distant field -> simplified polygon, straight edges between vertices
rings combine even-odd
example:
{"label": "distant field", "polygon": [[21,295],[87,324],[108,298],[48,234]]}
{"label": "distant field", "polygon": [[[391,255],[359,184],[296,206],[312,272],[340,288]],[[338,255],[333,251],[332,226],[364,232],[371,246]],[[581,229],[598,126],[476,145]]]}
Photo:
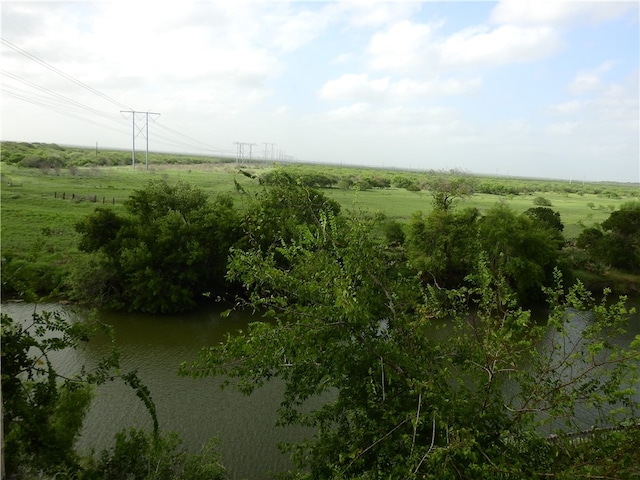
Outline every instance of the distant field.
{"label": "distant field", "polygon": [[2,164],[1,201],[1,229],[2,251],[11,250],[22,253],[44,249],[55,258],[60,254],[74,253],[77,237],[73,225],[99,206],[108,206],[117,210],[123,209],[123,203],[133,190],[140,188],[151,178],[165,178],[169,181],[185,180],[194,183],[210,194],[221,192],[235,193],[234,176],[240,184],[253,182],[244,176],[235,174],[222,164],[216,168],[171,169],[157,168],[147,171],[143,169],[134,170],[129,167],[80,167],[72,170],[62,169],[57,174],[52,170],[45,173],[38,169],[18,167]]}
{"label": "distant field", "polygon": [[[80,167],[53,169],[24,168],[2,163],[1,191],[2,251],[12,250],[23,254],[31,251],[49,254],[54,261],[64,261],[63,257],[74,253],[77,237],[72,225],[102,204],[118,210],[123,208],[123,202],[134,189],[141,188],[150,178],[164,178],[170,181],[184,180],[193,183],[212,195],[221,192],[231,193],[240,204],[245,197],[236,191],[234,180],[249,192],[259,189],[257,181],[241,174],[233,163],[203,163],[195,165],[179,165],[165,164],[153,166],[148,172],[141,166],[134,170],[130,166],[102,167]],[[504,202],[519,213],[534,206],[533,199],[537,196],[544,196],[560,214],[565,226],[566,238],[575,237],[584,226],[605,220],[620,204],[633,198],[634,191],[618,189],[617,198],[607,198],[591,193],[564,193],[549,191],[510,195],[475,194],[459,202],[458,207],[476,207],[483,211],[500,202]],[[382,189],[377,188],[366,190],[330,188],[322,190],[342,205],[344,210],[354,209],[380,213],[391,219],[406,221],[417,211],[428,212],[431,208],[431,197],[427,191],[412,192],[405,189],[391,187]],[[272,165],[251,165],[243,169],[256,175],[271,170]],[[303,171],[320,171],[335,174],[335,168],[313,167],[305,166]],[[349,175],[357,174],[357,170],[349,169]],[[363,169],[364,174],[370,175],[372,171]],[[385,172],[396,176],[399,172]],[[379,176],[385,171],[375,171]]]}

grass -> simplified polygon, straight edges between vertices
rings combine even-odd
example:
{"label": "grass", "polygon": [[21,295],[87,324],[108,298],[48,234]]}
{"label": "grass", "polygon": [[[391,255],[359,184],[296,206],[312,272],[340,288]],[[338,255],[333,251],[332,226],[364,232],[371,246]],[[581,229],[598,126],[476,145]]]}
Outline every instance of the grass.
{"label": "grass", "polygon": [[[193,165],[159,165],[150,169],[125,167],[77,167],[72,169],[44,170],[2,164],[2,178],[1,191],[2,251],[9,249],[25,252],[39,246],[44,242],[49,250],[72,252],[77,239],[72,225],[99,206],[108,206],[118,211],[133,190],[141,187],[151,178],[162,178],[172,182],[181,180],[193,183],[212,196],[223,191],[239,197],[234,185],[234,179],[248,191],[255,191],[259,188],[256,182],[239,173],[233,164],[212,163]],[[381,213],[387,218],[405,222],[417,211],[428,213],[431,209],[431,197],[427,191],[412,192],[397,188],[362,190],[330,188],[323,191],[330,197],[338,201],[345,210],[362,210]],[[561,215],[567,238],[575,238],[583,228],[605,220],[613,210],[634,197],[630,195],[614,199],[604,199],[594,194],[576,194],[544,192],[544,196]],[[485,211],[498,203],[505,203],[519,213],[536,206],[532,201],[541,192],[531,192],[524,195],[503,196],[487,194],[475,194],[458,202],[458,208],[475,207]],[[268,170],[271,166],[253,166],[249,169],[255,174]]]}
{"label": "grass", "polygon": [[[192,183],[211,195],[224,192],[233,195],[240,207],[246,197],[238,192],[235,185],[239,184],[250,194],[261,188],[256,181],[240,173],[234,163],[214,161],[186,165],[179,162],[154,164],[148,171],[140,164],[135,170],[128,166],[82,166],[30,168],[0,162],[1,180],[0,240],[3,259],[11,257],[39,263],[41,270],[58,267],[63,271],[79,253],[76,247],[79,239],[73,226],[97,207],[106,206],[120,212],[124,212],[124,202],[135,189],[142,188],[151,178],[163,178],[170,182],[185,181]],[[551,208],[559,212],[565,227],[565,238],[575,238],[584,227],[603,221],[624,202],[638,198],[638,187],[607,186],[608,191],[615,190],[614,198],[606,198],[599,194],[605,187],[585,187],[576,194],[563,191],[564,186],[548,182],[532,183],[527,187],[521,178],[512,183],[525,191],[519,195],[499,195],[479,193],[458,201],[457,208],[476,207],[482,212],[499,203],[505,203],[518,213],[536,206],[533,199],[541,195],[551,202]],[[426,191],[412,192],[402,188],[342,189],[333,187],[322,190],[340,203],[344,211],[359,210],[379,213],[390,219],[406,223],[416,211],[429,212],[431,208],[431,195]],[[336,176],[387,176],[391,178],[404,173],[396,171],[315,166],[283,166],[285,170],[297,173],[319,173]],[[243,168],[255,176],[274,168],[267,164],[253,164]],[[481,182],[508,182],[512,180],[483,178]],[[421,181],[421,173],[406,172],[413,179]],[[531,190],[531,185],[537,185],[541,190]]]}

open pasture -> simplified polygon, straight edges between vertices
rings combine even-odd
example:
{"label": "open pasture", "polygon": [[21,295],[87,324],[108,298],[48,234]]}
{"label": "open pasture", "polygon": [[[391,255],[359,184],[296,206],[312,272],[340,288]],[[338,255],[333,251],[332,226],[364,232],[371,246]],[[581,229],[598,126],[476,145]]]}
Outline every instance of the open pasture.
{"label": "open pasture", "polygon": [[[24,254],[35,249],[43,249],[49,253],[74,252],[77,238],[72,225],[96,208],[103,206],[120,210],[132,191],[143,186],[149,179],[162,178],[172,182],[183,180],[192,183],[212,195],[223,192],[232,194],[240,206],[246,197],[237,191],[236,184],[240,185],[249,194],[259,188],[257,181],[246,176],[232,163],[204,163],[192,165],[159,164],[147,170],[142,166],[79,167],[56,169],[25,168],[3,163],[1,191],[2,251],[12,250]],[[537,192],[533,191],[517,195],[499,195],[479,193],[457,201],[457,208],[478,208],[483,212],[497,203],[505,203],[519,213],[536,206],[533,199],[543,195],[560,214],[565,227],[565,237],[570,238],[577,236],[582,228],[604,220],[624,202],[637,198],[632,187],[626,195],[621,189],[614,199],[591,193],[571,193],[552,191]],[[409,191],[403,188],[345,189],[333,187],[322,190],[340,203],[345,211],[358,210],[381,214],[390,219],[406,222],[414,212],[428,213],[432,207],[429,191]],[[273,165],[251,165],[243,167],[244,172],[257,176],[272,169]],[[340,174],[337,168],[327,170],[321,166],[305,166],[303,170],[328,171],[333,175]],[[357,169],[344,169],[347,175],[356,175]],[[296,172],[297,168],[285,166],[285,170]],[[420,174],[406,173],[418,179]],[[395,171],[386,173],[396,175],[402,174]],[[376,171],[376,174],[383,175],[385,171]]]}

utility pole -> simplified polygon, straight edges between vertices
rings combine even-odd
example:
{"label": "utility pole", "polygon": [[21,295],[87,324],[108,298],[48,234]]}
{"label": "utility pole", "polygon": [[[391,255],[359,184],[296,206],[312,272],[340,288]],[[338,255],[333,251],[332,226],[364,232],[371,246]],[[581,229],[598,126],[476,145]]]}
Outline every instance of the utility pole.
{"label": "utility pole", "polygon": [[[265,147],[264,150],[264,154],[263,159],[265,160],[269,159],[273,160],[274,158],[274,146],[278,144],[274,143],[265,143],[267,142],[263,143]],[[268,154],[269,152],[269,156],[268,158]]]}
{"label": "utility pole", "polygon": [[236,146],[236,164],[239,164],[241,159],[243,158],[243,148],[244,144],[241,142],[233,142]]}
{"label": "utility pole", "polygon": [[[160,113],[150,112],[148,111],[142,112],[130,110],[128,111],[121,111],[121,113],[130,113],[132,117],[132,166],[135,170],[135,140],[138,135],[141,134],[146,138],[146,169],[148,170],[149,137],[148,129],[149,123],[149,116],[160,116]],[[141,119],[144,119],[144,127],[136,127],[136,116],[140,116]]]}
{"label": "utility pole", "polygon": [[255,143],[250,143],[246,145],[250,146],[249,147],[249,160],[251,163],[252,157],[252,147],[258,145]]}

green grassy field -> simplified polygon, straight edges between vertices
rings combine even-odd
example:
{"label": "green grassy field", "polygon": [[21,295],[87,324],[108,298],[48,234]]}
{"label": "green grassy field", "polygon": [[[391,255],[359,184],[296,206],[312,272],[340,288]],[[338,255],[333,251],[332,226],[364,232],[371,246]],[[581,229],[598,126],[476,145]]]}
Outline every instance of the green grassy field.
{"label": "green grassy field", "polygon": [[[73,252],[77,238],[72,225],[99,206],[107,205],[118,210],[123,208],[123,202],[134,189],[140,188],[151,178],[163,178],[169,181],[183,180],[193,183],[212,195],[221,192],[231,193],[241,202],[242,196],[236,191],[234,180],[250,191],[260,188],[255,181],[239,173],[234,164],[214,164],[193,165],[159,165],[151,169],[124,167],[82,167],[70,169],[45,170],[2,164],[1,205],[2,251],[12,250],[23,253],[42,247],[50,253]],[[485,194],[475,194],[458,202],[458,207],[478,207],[482,212],[500,202],[504,202],[518,212],[534,207],[533,198],[542,194],[561,215],[567,239],[575,237],[583,227],[605,220],[621,203],[633,199],[633,190],[627,194],[614,199],[587,193],[530,192],[526,194],[505,196]],[[387,218],[405,222],[416,211],[428,212],[431,208],[431,197],[427,191],[414,192],[392,188],[363,190],[330,188],[324,190],[326,194],[340,203],[344,210],[362,210],[384,214]],[[273,167],[266,165],[245,167],[256,175],[267,171]]]}
{"label": "green grassy field", "polygon": [[[40,144],[11,144],[3,141],[0,166],[1,180],[0,237],[3,262],[9,258],[38,263],[38,272],[45,272],[56,266],[62,272],[77,254],[78,235],[74,229],[74,224],[100,206],[108,206],[118,211],[124,211],[123,203],[135,189],[141,188],[152,178],[163,178],[170,182],[182,180],[192,183],[211,195],[223,192],[231,194],[240,208],[248,197],[237,190],[237,183],[250,195],[262,188],[255,178],[276,167],[266,163],[255,163],[242,166],[242,170],[231,160],[154,153],[149,171],[139,160],[136,170],[126,163],[131,161],[126,152],[101,152],[97,156],[91,150]],[[505,203],[519,213],[536,206],[533,199],[540,196],[551,202],[551,207],[560,213],[566,239],[575,238],[583,228],[604,220],[623,203],[638,198],[640,193],[639,185],[602,183],[573,185],[565,181],[531,179],[476,177],[471,176],[479,192],[458,201],[457,208],[475,207],[485,211],[498,203]],[[294,175],[316,175],[332,178],[332,187],[323,189],[326,194],[340,203],[345,211],[354,210],[380,214],[388,219],[407,222],[414,212],[428,213],[432,208],[430,195],[426,186],[435,175],[455,175],[460,172],[419,172],[319,165],[286,165],[279,167]],[[422,187],[420,191],[411,191],[397,186],[400,178]],[[385,184],[386,188],[357,188],[352,185],[366,184],[367,179]],[[503,194],[485,193],[496,191]]]}

